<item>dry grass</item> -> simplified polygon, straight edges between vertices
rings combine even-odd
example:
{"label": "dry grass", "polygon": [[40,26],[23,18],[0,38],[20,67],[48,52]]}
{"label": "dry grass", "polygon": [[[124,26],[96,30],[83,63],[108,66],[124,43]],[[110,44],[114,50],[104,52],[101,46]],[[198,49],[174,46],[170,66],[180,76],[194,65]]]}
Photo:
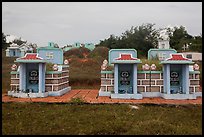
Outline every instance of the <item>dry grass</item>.
{"label": "dry grass", "polygon": [[[2,54],[2,92],[5,93],[10,89],[10,77],[11,67],[14,63],[14,62],[16,59],[16,57],[5,57],[5,52],[3,49]],[[17,64],[16,62],[15,64]]]}
{"label": "dry grass", "polygon": [[202,105],[187,105],[183,106],[167,105],[136,105],[140,109],[135,109],[131,108],[128,104],[91,104],[84,103],[77,99],[71,103],[61,104],[53,103],[49,104],[45,103],[2,103],[2,131],[3,135],[89,135],[87,134],[94,135],[195,135],[202,135]]}

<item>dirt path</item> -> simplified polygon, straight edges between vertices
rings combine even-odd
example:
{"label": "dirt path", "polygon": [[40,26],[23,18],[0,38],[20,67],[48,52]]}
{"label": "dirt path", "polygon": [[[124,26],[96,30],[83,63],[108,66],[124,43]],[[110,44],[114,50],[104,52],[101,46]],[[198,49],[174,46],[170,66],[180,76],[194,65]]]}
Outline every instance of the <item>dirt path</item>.
{"label": "dirt path", "polygon": [[69,92],[61,96],[57,97],[51,97],[51,96],[44,98],[31,98],[33,99],[25,98],[19,98],[11,97],[6,94],[3,94],[2,97],[2,102],[47,102],[51,103],[58,102],[68,102],[73,98],[80,98],[89,103],[134,103],[132,104],[142,103],[161,104],[202,104],[202,98],[200,97],[194,100],[168,100],[161,98],[144,98],[140,100],[132,99],[112,99],[109,97],[98,97],[98,90],[90,90],[86,89],[88,90],[72,90]]}

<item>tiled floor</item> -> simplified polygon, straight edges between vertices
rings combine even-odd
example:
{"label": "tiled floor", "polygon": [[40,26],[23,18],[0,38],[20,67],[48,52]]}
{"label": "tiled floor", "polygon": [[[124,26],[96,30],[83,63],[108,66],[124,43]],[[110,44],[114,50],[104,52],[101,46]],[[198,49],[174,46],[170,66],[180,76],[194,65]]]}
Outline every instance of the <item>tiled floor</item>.
{"label": "tiled floor", "polygon": [[200,97],[194,100],[168,100],[161,98],[144,98],[140,100],[132,99],[112,99],[109,97],[98,97],[98,90],[90,90],[86,89],[88,90],[72,90],[69,92],[61,96],[57,97],[49,97],[51,96],[44,98],[31,98],[33,99],[27,98],[19,98],[11,97],[5,94],[2,95],[2,102],[51,102],[68,102],[73,98],[80,98],[89,103],[142,103],[161,104],[202,104],[202,98]]}

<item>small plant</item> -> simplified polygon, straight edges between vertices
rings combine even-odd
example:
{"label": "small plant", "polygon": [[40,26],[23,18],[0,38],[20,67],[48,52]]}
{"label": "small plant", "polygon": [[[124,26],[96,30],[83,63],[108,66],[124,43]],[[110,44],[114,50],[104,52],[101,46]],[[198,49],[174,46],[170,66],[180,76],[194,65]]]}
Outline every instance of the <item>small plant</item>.
{"label": "small plant", "polygon": [[75,97],[77,98],[71,98],[70,104],[71,103],[78,104],[82,104],[86,103],[86,101],[80,97]]}
{"label": "small plant", "polygon": [[105,69],[108,71],[110,71],[114,70],[114,67],[113,66],[109,66]]}
{"label": "small plant", "polygon": [[112,94],[115,92],[112,90],[111,93]]}
{"label": "small plant", "polygon": [[152,65],[150,64],[155,64],[156,66],[156,71],[161,71],[162,69],[162,65],[161,65],[159,60],[151,60],[145,59],[141,59],[142,63],[139,63],[138,66],[138,70],[142,70],[142,65],[147,64]]}
{"label": "small plant", "polygon": [[53,65],[55,64],[51,63],[46,63],[46,71],[52,71],[53,69]]}

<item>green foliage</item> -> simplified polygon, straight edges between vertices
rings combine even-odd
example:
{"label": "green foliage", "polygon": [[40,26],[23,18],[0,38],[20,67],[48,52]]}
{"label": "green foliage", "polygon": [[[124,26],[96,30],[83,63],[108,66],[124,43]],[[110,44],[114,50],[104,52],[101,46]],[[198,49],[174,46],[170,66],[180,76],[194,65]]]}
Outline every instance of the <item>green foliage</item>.
{"label": "green foliage", "polygon": [[53,71],[53,65],[55,64],[51,63],[46,63],[46,71]]}
{"label": "green foliage", "polygon": [[156,66],[156,70],[154,71],[162,71],[162,64],[160,64],[160,61],[156,59],[150,60],[144,58],[140,60],[143,62],[141,63],[139,63],[138,66],[138,70],[142,71],[140,70],[142,70],[142,65],[147,64],[151,66],[153,64],[157,65]]}
{"label": "green foliage", "polygon": [[181,106],[175,105],[149,105],[141,104],[136,106],[140,109],[134,109],[130,108],[129,104],[98,104],[76,103],[25,103],[19,102],[21,103],[2,103],[2,134],[5,135],[70,135],[196,135],[202,135],[202,105],[185,105]]}
{"label": "green foliage", "polygon": [[120,36],[114,36],[112,33],[109,38],[99,42],[101,43],[95,46],[103,46],[107,47],[111,49],[117,49],[132,48],[137,50],[138,52],[138,57],[147,56],[147,52],[150,48],[154,48],[156,46],[157,42],[157,38],[158,32],[153,28],[154,24],[147,23],[149,24],[144,24],[138,27],[131,27],[131,29],[126,31]]}
{"label": "green foliage", "polygon": [[170,44],[171,48],[172,48],[178,51],[179,52],[183,51],[182,50],[182,48],[185,44],[189,44],[193,37],[187,33],[187,30],[186,32],[185,27],[181,26],[178,28],[179,27],[174,27],[175,30],[174,30],[172,35],[170,35]]}
{"label": "green foliage", "polygon": [[87,103],[84,99],[80,97],[75,97],[77,98],[71,98],[70,103],[75,104],[82,104]]}
{"label": "green foliage", "polygon": [[192,51],[198,52],[202,53],[202,36],[195,36],[191,42],[190,47],[189,45],[189,50]]}
{"label": "green foliage", "polygon": [[96,47],[88,56],[90,58],[95,58],[100,56],[101,57],[105,59],[108,59],[108,55],[109,49],[108,48],[99,46],[100,47]]}
{"label": "green foliage", "polygon": [[74,56],[79,58],[83,58],[87,56],[90,52],[90,50],[86,48],[82,47],[78,48],[74,48],[69,50],[65,52],[64,51],[64,56],[67,57]]}

